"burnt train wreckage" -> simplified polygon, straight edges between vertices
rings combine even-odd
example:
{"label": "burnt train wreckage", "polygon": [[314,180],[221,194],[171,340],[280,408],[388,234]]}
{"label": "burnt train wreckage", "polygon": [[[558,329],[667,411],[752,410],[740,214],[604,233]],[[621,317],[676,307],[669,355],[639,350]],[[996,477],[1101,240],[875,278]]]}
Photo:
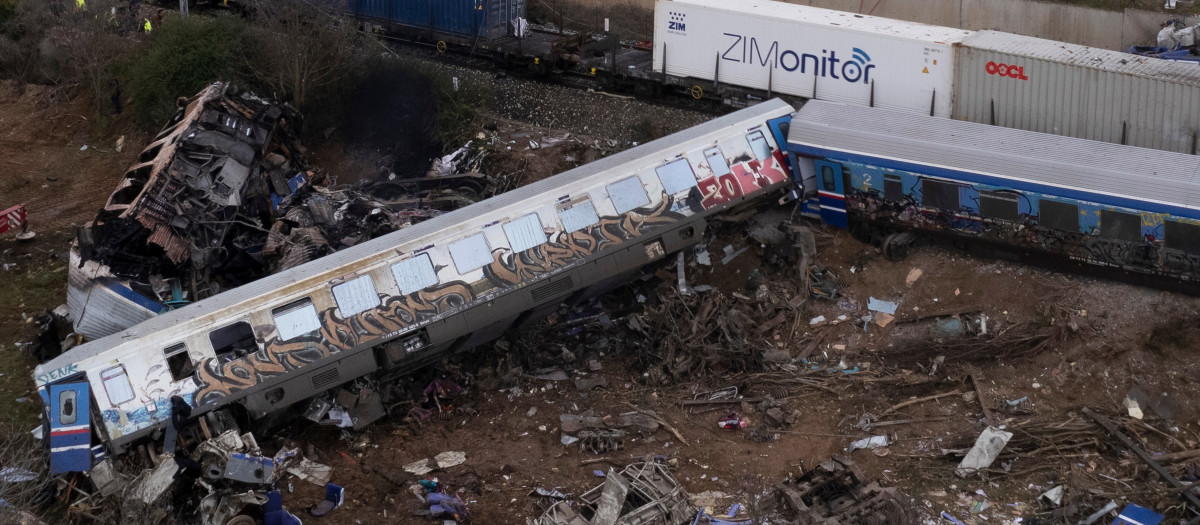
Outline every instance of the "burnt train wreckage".
{"label": "burnt train wreckage", "polygon": [[34,375],[47,410],[52,472],[89,470],[96,444],[118,453],[167,424],[171,397],[177,395],[201,412],[235,410],[257,420],[315,395],[369,374],[382,379],[404,375],[451,352],[472,348],[495,338],[516,322],[541,317],[565,301],[593,294],[627,279],[644,265],[701,240],[707,217],[745,201],[752,201],[789,187],[790,171],[781,145],[793,107],[776,99],[389,234],[157,316],[128,329],[81,345],[38,367]]}
{"label": "burnt train wreckage", "polygon": [[190,99],[182,99],[177,114],[141,153],[95,218],[82,228],[70,250],[68,304],[76,331],[89,338],[103,337],[190,301],[206,297],[261,276],[261,250],[276,207],[301,187],[310,183],[313,173],[305,168],[297,140],[299,117],[293,110],[223,83],[214,83]]}

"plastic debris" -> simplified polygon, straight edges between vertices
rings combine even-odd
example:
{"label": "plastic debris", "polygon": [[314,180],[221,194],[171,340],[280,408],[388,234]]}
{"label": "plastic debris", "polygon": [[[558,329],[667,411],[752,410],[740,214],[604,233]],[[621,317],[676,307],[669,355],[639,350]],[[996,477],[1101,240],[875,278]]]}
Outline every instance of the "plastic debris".
{"label": "plastic debris", "polygon": [[730,412],[725,415],[718,423],[719,428],[730,430],[737,430],[744,429],[748,426],[748,422],[744,419],[738,416],[737,412]]}
{"label": "plastic debris", "polygon": [[966,455],[955,472],[959,476],[964,478],[982,469],[986,469],[990,466],[1012,437],[1012,433],[989,426],[978,437],[974,446]]}
{"label": "plastic debris", "polygon": [[883,447],[887,447],[889,444],[889,438],[885,435],[878,435],[858,440],[851,443],[849,450],[851,453],[856,450],[861,449],[873,449]]}
{"label": "plastic debris", "polygon": [[1115,501],[1111,501],[1098,511],[1079,521],[1078,521],[1077,525],[1092,525],[1098,521],[1110,512],[1116,509],[1118,505]]}
{"label": "plastic debris", "polygon": [[1062,485],[1058,485],[1042,493],[1038,498],[1046,501],[1051,504],[1056,506],[1061,505],[1064,492],[1064,488]]}
{"label": "plastic debris", "polygon": [[882,312],[890,315],[894,315],[898,307],[898,303],[894,302],[880,300],[873,297],[869,297],[868,304],[868,310],[875,312]]}
{"label": "plastic debris", "polygon": [[1135,504],[1128,504],[1119,514],[1113,525],[1157,525],[1164,519],[1164,515],[1160,514],[1148,509]]}
{"label": "plastic debris", "polygon": [[907,275],[905,281],[906,285],[911,286],[923,275],[923,270],[917,268],[913,268]]}

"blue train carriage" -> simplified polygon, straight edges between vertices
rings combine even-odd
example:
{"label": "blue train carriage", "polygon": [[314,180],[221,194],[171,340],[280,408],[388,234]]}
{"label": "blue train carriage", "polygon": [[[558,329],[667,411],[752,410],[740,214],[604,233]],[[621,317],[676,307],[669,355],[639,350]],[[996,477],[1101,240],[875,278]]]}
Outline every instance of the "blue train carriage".
{"label": "blue train carriage", "polygon": [[488,342],[515,323],[544,316],[562,302],[593,294],[625,281],[645,265],[701,240],[707,217],[742,203],[757,201],[793,186],[782,146],[793,107],[775,99],[600,160],[152,318],[126,330],[77,347],[35,368],[34,378],[42,397],[53,472],[86,471],[100,452],[122,453],[133,443],[162,429],[169,417],[171,396],[184,398],[200,414],[218,409],[243,421],[258,421],[312,396],[367,375],[386,381],[453,353]]}
{"label": "blue train carriage", "polygon": [[913,230],[965,242],[989,254],[1041,263],[1068,262],[1067,266],[1091,265],[1119,271],[1104,272],[1163,287],[1164,276],[1191,282],[1200,277],[1200,157],[867,107],[810,101],[792,117],[787,148],[796,156],[809,193],[816,193],[823,222],[852,231],[858,239],[882,242],[887,256],[901,257]]}

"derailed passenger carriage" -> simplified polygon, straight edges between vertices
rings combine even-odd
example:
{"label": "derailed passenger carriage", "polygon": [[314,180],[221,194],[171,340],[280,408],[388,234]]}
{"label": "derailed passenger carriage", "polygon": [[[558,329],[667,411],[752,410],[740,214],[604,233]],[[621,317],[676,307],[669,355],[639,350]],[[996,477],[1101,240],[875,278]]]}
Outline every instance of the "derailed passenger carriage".
{"label": "derailed passenger carriage", "polygon": [[782,101],[770,101],[373,240],[150,319],[131,328],[75,348],[36,368],[34,376],[46,408],[52,472],[89,470],[94,457],[106,449],[118,453],[163,427],[170,416],[170,397],[179,396],[202,412],[235,406],[252,420],[277,412],[314,395],[369,374],[385,379],[407,373],[456,351],[469,349],[495,338],[514,323],[539,318],[563,302],[600,292],[640,270],[642,266],[701,240],[707,217],[737,204],[769,196],[789,185],[791,171],[781,147],[793,108]]}
{"label": "derailed passenger carriage", "polygon": [[916,230],[971,244],[991,255],[1040,263],[1066,263],[1103,270],[1115,270],[1125,278],[1157,286],[1168,286],[1185,280],[1193,291],[1200,267],[1200,157],[873,108],[813,101],[797,112],[790,125],[789,149],[817,192],[823,222],[850,229],[859,239],[880,241],[887,256],[901,257]]}

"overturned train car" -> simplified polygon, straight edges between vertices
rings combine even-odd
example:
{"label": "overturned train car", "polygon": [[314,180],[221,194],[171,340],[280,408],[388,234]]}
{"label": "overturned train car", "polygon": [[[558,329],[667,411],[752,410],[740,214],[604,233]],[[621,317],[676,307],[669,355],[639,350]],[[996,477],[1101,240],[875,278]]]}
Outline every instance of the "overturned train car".
{"label": "overturned train car", "polygon": [[131,328],[75,348],[35,369],[34,376],[44,403],[53,472],[87,470],[100,451],[120,452],[166,425],[172,396],[180,396],[201,413],[226,408],[257,419],[370,373],[385,379],[494,339],[514,323],[544,315],[560,303],[597,292],[632,275],[644,265],[701,240],[708,216],[743,202],[764,198],[790,186],[791,172],[782,147],[792,106],[777,100],[752,107],[364,243],[147,320]]}
{"label": "overturned train car", "polygon": [[1200,157],[1190,155],[911,114],[892,110],[812,101],[797,112],[790,123],[788,147],[808,179],[807,189],[817,192],[820,218],[827,224],[848,229],[860,239],[881,242],[887,256],[901,257],[915,232],[927,233],[993,256],[1101,274],[1160,287],[1182,288],[1196,294],[1200,263]]}

